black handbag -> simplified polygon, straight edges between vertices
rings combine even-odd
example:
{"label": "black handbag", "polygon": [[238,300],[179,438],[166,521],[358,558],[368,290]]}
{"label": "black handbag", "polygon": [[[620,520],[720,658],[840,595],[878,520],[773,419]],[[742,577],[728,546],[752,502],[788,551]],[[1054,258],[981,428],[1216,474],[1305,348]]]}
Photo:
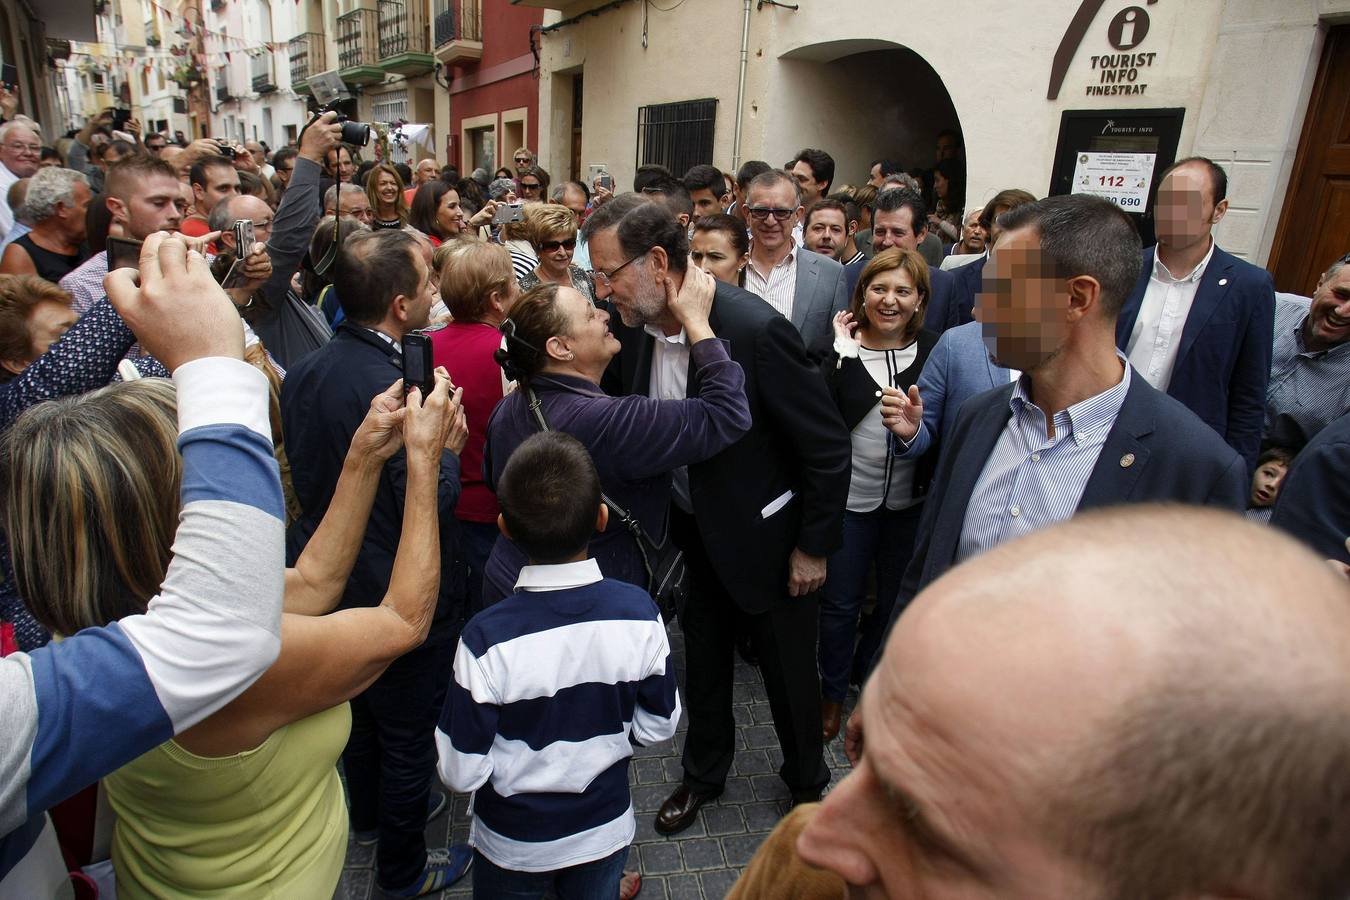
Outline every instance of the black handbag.
{"label": "black handbag", "polygon": [[[647,591],[657,603],[664,621],[669,624],[684,611],[690,592],[690,575],[681,551],[672,538],[668,508],[661,542],[653,540],[636,518],[602,491],[601,500],[609,508],[611,516],[630,532],[634,539],[648,577]],[[541,402],[531,387],[525,387],[530,409],[541,431],[551,431],[542,409]]]}

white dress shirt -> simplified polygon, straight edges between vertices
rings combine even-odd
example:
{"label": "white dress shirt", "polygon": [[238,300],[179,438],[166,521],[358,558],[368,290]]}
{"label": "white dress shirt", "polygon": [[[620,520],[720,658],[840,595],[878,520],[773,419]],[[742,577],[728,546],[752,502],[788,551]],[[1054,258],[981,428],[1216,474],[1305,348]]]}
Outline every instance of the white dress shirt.
{"label": "white dress shirt", "polygon": [[[688,369],[690,362],[690,351],[685,332],[682,328],[677,334],[667,336],[660,328],[649,325],[643,329],[655,339],[649,381],[649,397],[660,400],[682,400],[687,398]],[[692,513],[692,504],[689,486],[687,467],[680,467],[672,471],[672,493],[674,501],[683,511]]]}
{"label": "white dress shirt", "polygon": [[0,162],[0,234],[8,234],[15,222],[14,214],[7,202],[8,189],[20,178],[8,169],[4,164]]}
{"label": "white dress shirt", "polygon": [[1199,283],[1212,256],[1215,244],[1211,237],[1209,250],[1199,264],[1189,273],[1180,277],[1174,276],[1163,263],[1155,248],[1154,264],[1142,302],[1127,345],[1127,356],[1136,369],[1153,387],[1165,392],[1168,388],[1177,357],[1186,321],[1196,295]]}
{"label": "white dress shirt", "polygon": [[797,250],[795,245],[786,256],[766,273],[761,274],[752,258],[745,271],[745,289],[761,297],[786,318],[792,318],[797,272],[796,262]]}

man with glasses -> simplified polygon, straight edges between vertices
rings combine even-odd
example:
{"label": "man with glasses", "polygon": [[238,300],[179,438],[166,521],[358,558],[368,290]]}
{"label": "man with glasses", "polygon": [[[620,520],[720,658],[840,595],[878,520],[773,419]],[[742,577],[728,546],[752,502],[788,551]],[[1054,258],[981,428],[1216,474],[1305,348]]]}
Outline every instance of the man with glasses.
{"label": "man with glasses", "polygon": [[809,353],[820,358],[828,352],[833,340],[832,321],[834,315],[848,307],[847,282],[843,266],[836,261],[801,247],[793,239],[792,228],[799,223],[802,210],[799,186],[791,176],[780,170],[769,170],[755,177],[748,187],[746,208],[752,239],[749,263],[745,270],[745,289],[761,297],[796,326]]}
{"label": "man with glasses", "polygon": [[158,157],[163,149],[167,146],[167,140],[162,134],[156,133],[152,133],[144,138],[144,146],[146,150],[150,155]]}
{"label": "man with glasses", "polygon": [[526,171],[536,163],[536,157],[534,153],[527,148],[522,147],[514,151],[513,160],[518,178],[523,177]]}
{"label": "man with glasses", "polygon": [[[796,802],[817,800],[829,777],[823,758],[816,645],[819,589],[826,575],[826,556],[839,546],[849,483],[850,439],[840,415],[796,330],[767,304],[734,285],[718,282],[709,315],[711,327],[745,374],[744,388],[754,420],[742,439],[709,459],[672,472],[670,531],[683,551],[694,582],[691,596],[680,616],[686,640],[688,733],[684,748],[682,785],[663,803],[654,825],[661,834],[673,834],[692,826],[702,805],[722,793],[733,758],[732,663],[737,632],[748,633],[759,659],[784,761],[778,771]],[[597,299],[609,301],[618,314],[609,325],[623,346],[604,379],[608,393],[683,400],[690,383],[690,350],[684,332],[668,308],[668,290],[680,290],[688,270],[688,237],[663,204],[627,193],[594,210],[582,229],[591,249]]]}
{"label": "man with glasses", "polygon": [[0,233],[8,234],[14,224],[14,213],[3,199],[7,194],[10,186],[19,179],[34,176],[40,165],[41,143],[40,136],[30,122],[15,120],[0,126]]}

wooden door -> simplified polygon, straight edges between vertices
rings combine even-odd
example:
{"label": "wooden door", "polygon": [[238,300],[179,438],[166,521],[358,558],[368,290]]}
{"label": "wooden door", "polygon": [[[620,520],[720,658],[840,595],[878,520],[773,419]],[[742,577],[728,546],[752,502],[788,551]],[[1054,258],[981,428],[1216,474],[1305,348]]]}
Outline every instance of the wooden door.
{"label": "wooden door", "polygon": [[1338,26],[1329,31],[1296,157],[1270,263],[1277,290],[1311,296],[1318,277],[1330,263],[1350,249],[1350,51],[1350,26]]}

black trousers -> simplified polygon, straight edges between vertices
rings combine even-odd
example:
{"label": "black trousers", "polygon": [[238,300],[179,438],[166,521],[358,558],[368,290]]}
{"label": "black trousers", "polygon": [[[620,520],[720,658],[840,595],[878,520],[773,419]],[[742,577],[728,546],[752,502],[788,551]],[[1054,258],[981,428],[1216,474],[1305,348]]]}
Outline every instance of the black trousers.
{"label": "black trousers", "polygon": [[431,782],[437,756],[433,737],[453,665],[459,626],[448,621],[434,623],[425,644],[394,661],[366,690],[351,701],[352,731],[343,755],[353,830],[378,830],[377,879],[382,886],[393,889],[403,888],[421,874],[426,862],[425,830]]}
{"label": "black trousers", "polygon": [[732,711],[734,649],[738,632],[747,632],[758,657],[776,732],[785,759],[778,773],[797,800],[815,800],[828,783],[829,773],[823,758],[820,685],[816,657],[819,606],[817,596],[786,597],[786,575],[783,601],[766,613],[748,614],[740,609],[724,587],[703,548],[694,517],[673,506],[671,513],[672,534],[684,553],[692,578],[692,592],[681,619],[686,649],[685,707],[689,725],[683,754],[684,784],[696,795],[709,796],[721,793],[734,755],[735,727]]}

